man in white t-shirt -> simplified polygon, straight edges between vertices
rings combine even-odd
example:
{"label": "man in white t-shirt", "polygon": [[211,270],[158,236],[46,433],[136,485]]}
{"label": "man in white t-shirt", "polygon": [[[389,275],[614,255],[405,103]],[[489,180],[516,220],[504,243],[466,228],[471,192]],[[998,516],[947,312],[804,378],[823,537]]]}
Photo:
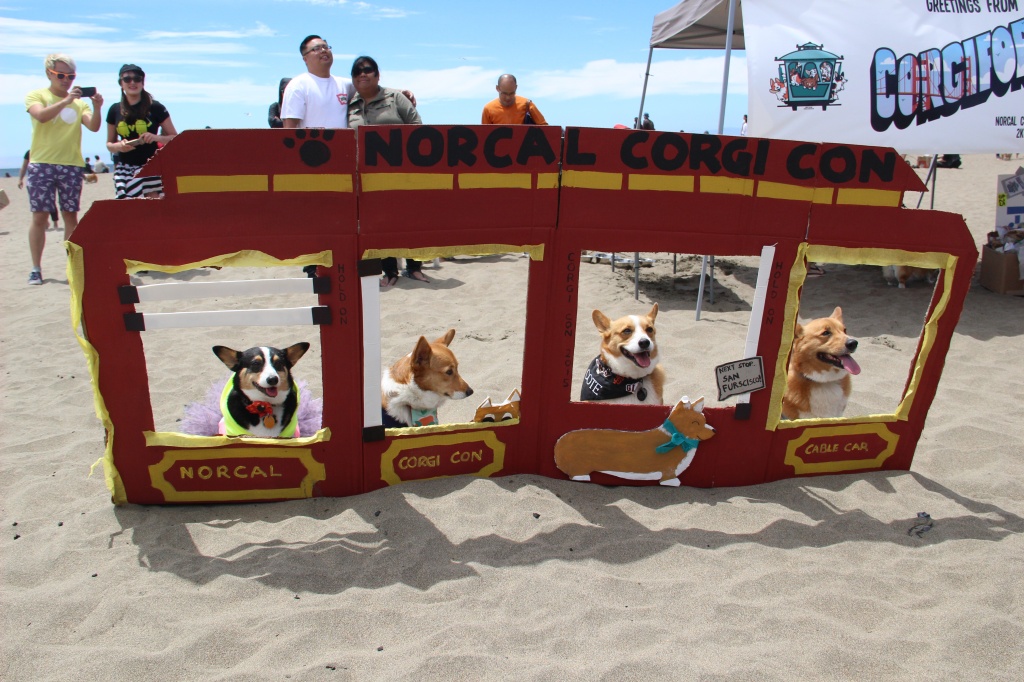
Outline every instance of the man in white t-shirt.
{"label": "man in white t-shirt", "polygon": [[281,116],[285,128],[348,128],[348,102],[355,90],[350,79],[331,76],[333,54],[331,48],[324,39],[316,35],[309,35],[300,43],[300,52],[308,71],[292,79],[285,90],[281,110]]}

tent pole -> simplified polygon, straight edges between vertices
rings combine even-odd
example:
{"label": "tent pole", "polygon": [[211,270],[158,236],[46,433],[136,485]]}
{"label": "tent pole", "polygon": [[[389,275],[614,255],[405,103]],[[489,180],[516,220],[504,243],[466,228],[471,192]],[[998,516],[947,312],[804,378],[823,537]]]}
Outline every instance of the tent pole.
{"label": "tent pole", "polygon": [[640,105],[640,111],[636,119],[635,128],[639,129],[642,121],[646,91],[650,73],[650,69],[653,53],[653,45],[649,49],[649,53],[646,70],[645,71],[645,76]]}
{"label": "tent pole", "polygon": [[726,104],[730,66],[736,8],[737,0],[729,0],[729,8],[727,24],[723,82],[720,109],[718,131],[719,135],[723,134],[724,128],[724,120],[726,109]]}
{"label": "tent pole", "polygon": [[[735,20],[735,13],[737,0],[729,0],[729,8],[727,24],[723,81],[717,134],[722,135],[724,131],[724,121],[728,88],[732,44]],[[710,262],[711,272],[711,302],[714,303],[714,256],[702,256],[701,274],[698,289],[698,297],[696,303],[695,319],[699,321],[701,317],[705,280],[704,276]]]}

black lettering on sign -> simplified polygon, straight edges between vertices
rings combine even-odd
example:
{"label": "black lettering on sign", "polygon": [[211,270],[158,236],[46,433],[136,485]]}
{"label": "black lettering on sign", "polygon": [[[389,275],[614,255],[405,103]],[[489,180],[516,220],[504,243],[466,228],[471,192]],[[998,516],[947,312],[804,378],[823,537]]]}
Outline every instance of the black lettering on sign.
{"label": "black lettering on sign", "polygon": [[808,168],[803,165],[803,158],[814,154],[818,145],[814,144],[809,143],[798,145],[791,150],[786,162],[786,168],[789,175],[795,179],[806,180],[815,177],[815,172],[813,168]]}
{"label": "black lettering on sign", "polygon": [[856,175],[857,161],[852,149],[845,146],[839,146],[826,150],[820,157],[820,171],[822,176],[830,182],[837,184],[846,183],[853,179]]}
{"label": "black lettering on sign", "polygon": [[540,157],[546,164],[553,164],[557,159],[555,152],[551,147],[545,134],[543,128],[536,126],[527,126],[524,140],[519,150],[516,161],[520,165],[526,165],[531,158],[536,157]]}
{"label": "black lettering on sign", "polygon": [[475,150],[479,142],[477,135],[472,129],[462,126],[456,126],[449,129],[448,142],[448,166],[453,167],[460,164],[470,167],[474,166],[477,160]]}
{"label": "black lettering on sign", "polygon": [[646,158],[641,156],[637,156],[634,152],[635,147],[646,142],[651,135],[643,131],[637,131],[626,136],[620,148],[620,161],[627,167],[636,170],[647,168],[648,162]]}
{"label": "black lettering on sign", "polygon": [[710,135],[693,135],[691,142],[690,167],[693,170],[699,170],[702,165],[711,173],[718,173],[722,168],[717,156],[722,146],[720,138]]}
{"label": "black lettering on sign", "polygon": [[576,128],[571,128],[566,131],[566,139],[565,162],[568,165],[591,166],[596,164],[596,154],[580,151],[579,146],[579,141],[580,129]]}
{"label": "black lettering on sign", "polygon": [[364,136],[365,156],[365,165],[369,167],[376,167],[378,163],[378,157],[382,157],[389,166],[396,167],[402,165],[402,147],[401,130],[396,128],[389,131],[389,139],[385,140],[378,131],[370,131]]}
{"label": "black lettering on sign", "polygon": [[513,138],[513,130],[509,127],[498,127],[488,134],[484,144],[484,148],[483,152],[484,158],[488,165],[494,168],[504,168],[512,165],[512,158],[507,154],[498,155],[497,147],[500,142]]}
{"label": "black lettering on sign", "polygon": [[686,160],[689,148],[686,142],[681,136],[671,133],[665,133],[657,136],[651,150],[652,161],[658,169],[666,171],[673,171],[682,167]]}
{"label": "black lettering on sign", "polygon": [[445,141],[441,131],[429,126],[415,126],[408,136],[406,153],[409,160],[414,166],[427,167],[438,165],[444,155]]}

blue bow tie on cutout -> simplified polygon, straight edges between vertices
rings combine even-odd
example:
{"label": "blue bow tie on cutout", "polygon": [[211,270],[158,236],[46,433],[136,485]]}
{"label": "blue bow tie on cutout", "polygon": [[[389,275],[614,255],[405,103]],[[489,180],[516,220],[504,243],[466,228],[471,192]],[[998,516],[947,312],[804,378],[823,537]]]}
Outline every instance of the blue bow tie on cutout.
{"label": "blue bow tie on cutout", "polygon": [[699,444],[701,440],[686,437],[684,434],[680,433],[670,421],[666,420],[663,424],[663,428],[670,433],[670,439],[665,443],[656,447],[655,449],[657,453],[662,454],[669,452],[675,447],[681,447],[686,451],[696,448]]}

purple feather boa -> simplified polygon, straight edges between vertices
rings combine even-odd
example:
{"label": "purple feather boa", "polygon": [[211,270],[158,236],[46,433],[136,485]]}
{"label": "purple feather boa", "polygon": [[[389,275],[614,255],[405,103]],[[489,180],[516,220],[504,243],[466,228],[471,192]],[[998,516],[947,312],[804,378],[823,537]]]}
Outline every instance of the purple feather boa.
{"label": "purple feather boa", "polygon": [[[218,436],[218,426],[221,418],[220,399],[226,379],[212,384],[208,389],[204,398],[200,401],[193,402],[185,406],[184,415],[180,422],[180,432],[191,435],[210,436]],[[323,398],[311,398],[307,383],[299,379],[300,399],[298,410],[298,425],[300,433],[303,437],[313,435],[321,428],[323,415]]]}

